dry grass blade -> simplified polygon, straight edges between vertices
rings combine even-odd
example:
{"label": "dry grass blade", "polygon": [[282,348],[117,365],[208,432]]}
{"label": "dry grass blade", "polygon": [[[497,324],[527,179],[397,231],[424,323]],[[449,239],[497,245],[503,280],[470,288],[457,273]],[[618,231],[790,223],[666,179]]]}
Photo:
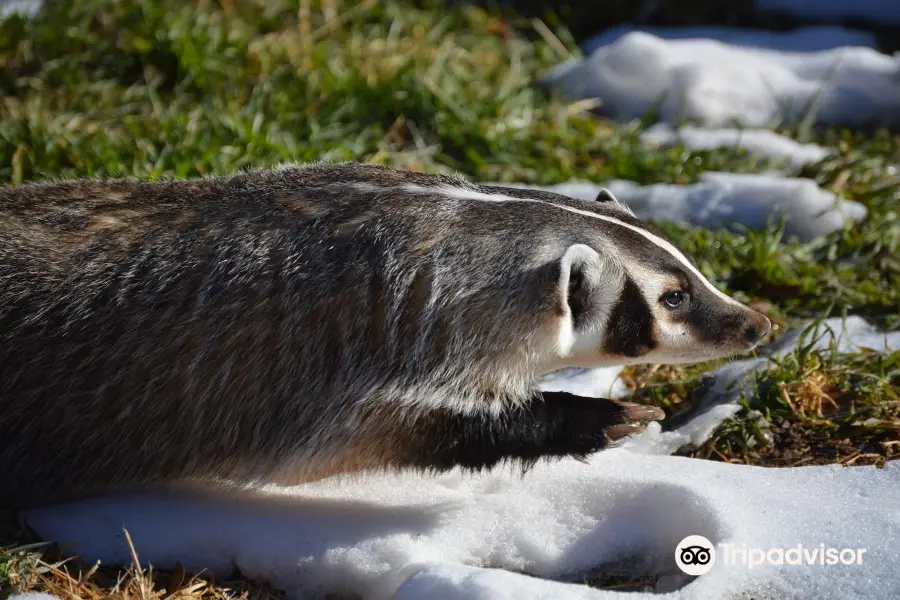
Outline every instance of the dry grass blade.
{"label": "dry grass blade", "polygon": [[532,20],[532,25],[535,30],[562,60],[569,60],[575,57],[562,42],[547,26],[542,20],[536,18]]}
{"label": "dry grass blade", "polygon": [[378,0],[366,0],[334,18],[328,19],[324,25],[310,33],[310,44],[318,40],[339,28],[344,23],[374,8],[378,5]]}
{"label": "dry grass blade", "polygon": [[66,600],[240,600],[284,600],[284,593],[268,585],[240,579],[218,583],[212,578],[202,577],[202,573],[188,575],[180,562],[169,572],[159,572],[141,566],[138,553],[127,529],[125,535],[132,563],[126,568],[111,566],[102,567],[99,561],[85,569],[74,555],[58,561],[53,558],[59,555],[60,549],[47,542],[35,543],[4,548],[0,545],[0,564],[6,568],[6,582],[0,577],[0,597],[19,592],[44,592]]}
{"label": "dry grass blade", "polygon": [[162,594],[154,592],[154,585],[152,577],[152,567],[145,573],[140,564],[138,555],[128,530],[123,528],[123,530],[132,560],[132,564],[129,573],[135,593],[140,600],[154,600]]}

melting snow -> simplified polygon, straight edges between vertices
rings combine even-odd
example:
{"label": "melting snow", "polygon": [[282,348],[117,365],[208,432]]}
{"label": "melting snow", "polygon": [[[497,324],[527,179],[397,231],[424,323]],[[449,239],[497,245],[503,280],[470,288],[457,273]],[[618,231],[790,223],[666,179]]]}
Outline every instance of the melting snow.
{"label": "melting snow", "polygon": [[518,187],[548,190],[572,197],[593,200],[605,186],[622,202],[630,207],[639,218],[690,224],[696,226],[710,228],[763,228],[769,220],[782,216],[785,222],[785,234],[806,241],[840,230],[848,223],[862,220],[867,214],[865,207],[857,202],[842,200],[830,192],[821,189],[812,180],[786,177],[774,174],[742,174],[708,172],[701,174],[699,183],[688,185],[659,184],[644,186],[626,180],[613,180],[602,185],[584,182],[570,182],[549,186],[535,186],[519,185]]}
{"label": "melting snow", "polygon": [[0,21],[12,16],[14,13],[26,18],[36,15],[43,5],[43,0],[0,0]]}
{"label": "melting snow", "polygon": [[629,390],[618,377],[622,370],[622,367],[606,367],[608,368],[588,369],[571,368],[559,371],[546,377],[541,384],[541,389],[548,391],[567,391],[574,394],[589,397],[621,398],[630,394]]}
{"label": "melting snow", "polygon": [[581,44],[586,54],[600,47],[613,43],[623,36],[634,31],[642,31],[664,39],[690,39],[701,38],[717,40],[733,45],[774,50],[811,52],[831,49],[843,46],[855,46],[874,47],[876,43],[875,36],[869,32],[833,26],[822,26],[804,27],[788,31],[774,31],[715,26],[691,27],[642,27],[638,29],[631,25],[626,24],[609,28]]}
{"label": "melting snow", "polygon": [[586,58],[560,64],[543,77],[543,83],[557,89],[563,96],[573,99],[597,98],[602,102],[599,111],[615,119],[641,118],[657,108],[660,121],[675,123],[686,118],[707,126],[766,127],[776,123],[796,123],[812,115],[816,122],[857,126],[872,121],[887,125],[900,125],[900,57],[891,57],[865,47],[845,47],[817,52],[787,52],[735,46],[709,39],[686,39],[666,40],[644,32],[631,32],[596,50]]}
{"label": "melting snow", "polygon": [[744,129],[730,128],[708,129],[686,126],[676,129],[667,124],[659,123],[645,130],[641,135],[642,141],[662,147],[666,147],[680,144],[691,150],[712,150],[728,148],[737,148],[746,150],[755,155],[786,163],[795,168],[820,161],[829,155],[831,151],[815,144],[801,144],[789,138],[765,129]]}

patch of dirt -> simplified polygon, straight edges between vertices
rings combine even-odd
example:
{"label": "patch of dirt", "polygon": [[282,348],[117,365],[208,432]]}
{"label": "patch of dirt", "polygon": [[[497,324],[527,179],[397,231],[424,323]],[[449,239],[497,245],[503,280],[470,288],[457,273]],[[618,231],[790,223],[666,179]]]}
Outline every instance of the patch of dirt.
{"label": "patch of dirt", "polygon": [[758,460],[752,463],[761,466],[784,467],[810,465],[841,464],[845,466],[861,465],[872,465],[883,466],[885,462],[900,458],[900,442],[888,432],[882,431],[870,437],[854,439],[850,436],[837,434],[832,427],[809,425],[783,421],[771,429],[774,438],[772,444],[758,449]]}
{"label": "patch of dirt", "polygon": [[742,456],[726,456],[714,450],[709,456],[709,448],[685,448],[675,454],[689,457],[718,459],[726,462],[768,467],[787,467],[838,464],[845,466],[882,466],[889,461],[900,459],[900,440],[895,432],[883,430],[871,434],[863,428],[856,428],[849,434],[838,431],[832,426],[781,420],[769,429],[772,441],[747,452]]}

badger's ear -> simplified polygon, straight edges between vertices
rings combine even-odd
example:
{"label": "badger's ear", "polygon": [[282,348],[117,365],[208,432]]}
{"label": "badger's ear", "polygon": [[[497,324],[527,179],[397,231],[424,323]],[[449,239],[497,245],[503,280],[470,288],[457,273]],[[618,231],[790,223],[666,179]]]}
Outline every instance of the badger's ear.
{"label": "badger's ear", "polygon": [[571,315],[575,328],[599,312],[605,311],[613,302],[618,279],[617,270],[611,261],[601,256],[592,248],[583,244],[575,244],[568,247],[560,259],[558,289],[560,299]]}
{"label": "badger's ear", "polygon": [[606,188],[602,188],[598,193],[595,199],[596,202],[615,204],[618,208],[633,216],[634,216],[633,210],[627,205],[623,203],[617,198]]}
{"label": "badger's ear", "polygon": [[608,189],[602,187],[594,201],[601,202],[611,202],[619,204],[620,203],[612,194]]}

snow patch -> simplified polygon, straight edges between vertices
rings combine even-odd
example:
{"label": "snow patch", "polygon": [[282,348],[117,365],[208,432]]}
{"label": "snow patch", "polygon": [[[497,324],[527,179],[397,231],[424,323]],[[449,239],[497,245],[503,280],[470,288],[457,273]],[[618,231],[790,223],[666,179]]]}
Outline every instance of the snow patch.
{"label": "snow patch", "polygon": [[709,39],[684,39],[668,40],[643,32],[631,32],[596,50],[584,59],[570,61],[557,66],[542,78],[543,84],[558,90],[563,96],[574,100],[596,98],[602,102],[599,110],[607,116],[621,120],[642,118],[656,108],[660,121],[675,123],[685,119],[709,126],[767,127],[777,123],[796,123],[811,116],[815,122],[853,126],[874,122],[889,126],[900,126],[900,57],[891,57],[865,47],[844,47],[816,52],[788,52],[736,46]]}
{"label": "snow patch", "polygon": [[835,26],[819,26],[803,27],[788,31],[775,31],[717,26],[683,27],[665,27],[643,26],[637,28],[630,24],[623,24],[605,30],[581,44],[585,53],[589,53],[602,46],[612,44],[620,38],[634,31],[641,31],[665,39],[712,39],[735,46],[797,52],[812,52],[832,49],[844,46],[876,47],[876,37],[870,32]]}
{"label": "snow patch", "polygon": [[864,219],[868,211],[863,205],[853,201],[842,200],[830,192],[821,189],[811,180],[771,174],[742,174],[707,172],[700,175],[700,183],[688,185],[659,184],[644,186],[625,180],[612,180],[602,185],[576,181],[548,186],[534,186],[522,184],[501,184],[507,186],[545,190],[580,199],[594,200],[601,189],[606,188],[619,200],[630,207],[639,218],[661,222],[681,223],[713,229],[764,228],[768,222],[782,216],[785,222],[785,235],[808,241],[838,231],[848,224]]}
{"label": "snow patch", "polygon": [[784,162],[795,168],[820,161],[831,154],[831,151],[816,144],[802,144],[772,131],[761,129],[744,129],[730,128],[708,129],[686,126],[676,129],[667,124],[659,123],[645,130],[641,135],[641,141],[661,147],[680,145],[691,150],[714,150],[726,148],[736,148],[745,150],[755,155],[779,162]]}
{"label": "snow patch", "polygon": [[561,370],[544,377],[539,388],[546,391],[564,391],[586,397],[621,398],[630,394],[629,390],[619,378],[622,367],[607,367],[592,369],[571,368]]}
{"label": "snow patch", "polygon": [[[613,451],[583,467],[561,464],[559,472],[541,472],[539,476],[567,490],[566,477],[592,477],[598,498],[614,489],[616,504],[605,508],[606,512],[576,550],[592,552],[600,564],[614,555],[602,549],[613,547],[618,555],[658,556],[660,572],[672,573],[662,565],[674,563],[674,551],[669,551],[672,541],[690,530],[719,545],[717,551],[722,557],[722,544],[762,548],[818,547],[866,548],[863,565],[734,566],[718,561],[712,570],[666,597],[681,600],[748,597],[775,598],[890,598],[900,592],[900,578],[891,567],[894,556],[892,537],[900,533],[900,509],[886,502],[900,480],[900,465],[892,464],[882,470],[871,468],[814,467],[789,469],[769,469],[731,465],[674,457],[643,457],[623,451]],[[512,599],[651,599],[654,593],[601,591],[577,585],[552,582],[497,569],[453,564],[426,566],[407,581],[393,597],[397,600],[428,598],[436,600]],[[668,585],[678,576],[670,574]]]}
{"label": "snow patch", "polygon": [[[144,563],[167,569],[181,559],[187,568],[209,567],[225,576],[235,567],[251,578],[267,580],[297,599],[306,594],[357,594],[366,599],[447,598],[648,598],[652,595],[605,592],[549,579],[579,581],[579,576],[600,565],[630,568],[631,574],[658,574],[677,590],[674,598],[706,598],[766,590],[778,597],[886,598],[900,587],[891,545],[900,533],[900,507],[887,502],[900,482],[900,465],[891,463],[883,469],[827,467],[769,469],[737,466],[679,457],[651,456],[618,449],[595,455],[585,464],[570,460],[537,466],[526,477],[504,472],[472,477],[453,473],[440,477],[362,477],[350,482],[326,482],[283,491],[283,495],[237,501],[221,497],[200,501],[149,496],[100,500],[31,513],[27,521],[41,533],[61,541],[80,542],[79,552],[90,559],[128,563],[121,527],[127,528]],[[799,566],[791,568],[722,566],[688,585],[673,563],[674,548],[681,539],[696,533],[718,543],[765,547],[798,545],[867,548],[866,563],[850,567]]]}
{"label": "snow patch", "polygon": [[29,18],[35,16],[43,6],[43,0],[0,0],[0,21],[4,20],[17,14],[24,18]]}
{"label": "snow patch", "polygon": [[859,316],[850,316],[845,319],[834,318],[812,323],[805,327],[795,327],[788,331],[776,342],[765,348],[766,355],[777,357],[792,351],[799,345],[808,346],[816,350],[828,350],[834,345],[839,353],[850,354],[866,350],[889,353],[900,350],[900,331],[884,333],[879,331]]}

